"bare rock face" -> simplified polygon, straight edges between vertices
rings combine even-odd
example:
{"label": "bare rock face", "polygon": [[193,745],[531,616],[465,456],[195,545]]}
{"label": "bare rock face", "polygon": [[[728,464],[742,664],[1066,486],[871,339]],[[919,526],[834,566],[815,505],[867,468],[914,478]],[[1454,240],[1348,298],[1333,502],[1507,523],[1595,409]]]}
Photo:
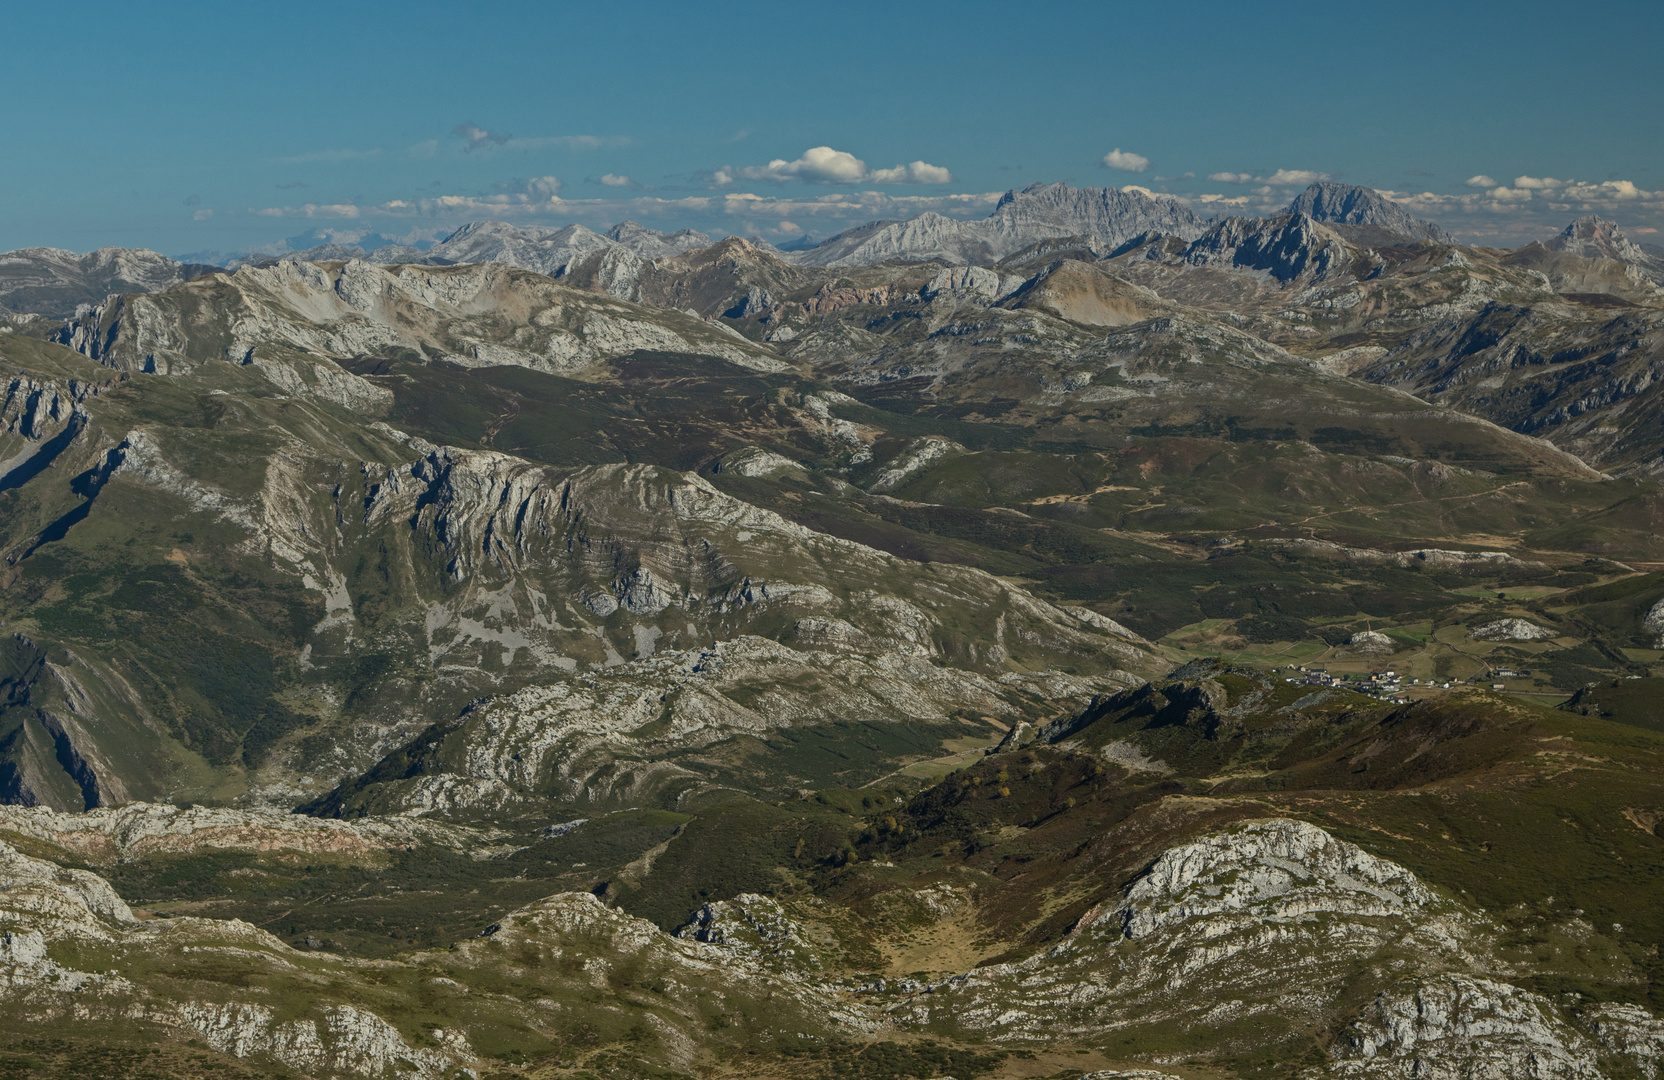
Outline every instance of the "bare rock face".
{"label": "bare rock face", "polygon": [[666,234],[631,221],[621,222],[601,235],[578,224],[555,229],[517,226],[502,222],[473,222],[460,228],[416,258],[399,260],[437,265],[494,262],[558,278],[573,272],[588,260],[619,250],[642,260],[671,257],[711,245],[712,237],[688,229]]}
{"label": "bare rock face", "polygon": [[952,1019],[966,1029],[999,1039],[1026,1040],[1159,1023],[1208,1033],[1213,1052],[1223,1051],[1250,1020],[1268,1037],[1288,1026],[1317,1021],[1335,992],[1362,964],[1410,974],[1418,965],[1464,964],[1471,917],[1440,900],[1405,868],[1376,858],[1308,823],[1274,818],[1238,826],[1169,850],[1124,892],[1119,903],[1090,910],[1061,945],[1021,963],[988,966],[950,980],[932,991],[927,1015]]}
{"label": "bare rock face", "polygon": [[[1573,1020],[1548,999],[1480,974],[1494,927],[1429,890],[1411,872],[1297,820],[1269,819],[1240,824],[1169,848],[1111,904],[1089,911],[1061,943],[1021,963],[988,965],[929,987],[913,980],[853,979],[832,906],[813,898],[785,902],[749,893],[706,904],[673,936],[586,893],[558,893],[510,912],[476,937],[443,950],[372,962],[294,949],[246,922],[188,917],[139,921],[98,876],[0,848],[0,1003],[26,1008],[34,1021],[115,1019],[198,1040],[223,1053],[319,1076],[440,1080],[490,1064],[478,1050],[505,1028],[542,1032],[574,1002],[634,1017],[655,1031],[655,1061],[692,1074],[717,1015],[791,1038],[870,1038],[880,1032],[955,1032],[1017,1046],[1067,1038],[1100,1042],[1115,1032],[1154,1024],[1206,1055],[1242,1053],[1281,1037],[1308,1044],[1312,1029],[1334,1029],[1333,1005],[1366,978],[1385,988],[1342,1028],[1325,1063],[1302,1074],[1308,1080],[1599,1080],[1605,1074],[1656,1077],[1664,1023],[1635,1005],[1595,1005]],[[874,899],[915,919],[964,917],[974,890],[941,882]],[[52,958],[95,945],[101,971],[80,971]],[[1104,1080],[1171,1080],[1161,1072],[1137,1069],[1089,1074]],[[239,973],[201,997],[202,968]],[[414,1020],[444,1016],[444,1027]]]}
{"label": "bare rock face", "polygon": [[1664,1070],[1664,1022],[1638,1006],[1619,1004],[1606,1004],[1593,1007],[1579,1017],[1579,1023],[1606,1052],[1622,1056],[1635,1064],[1641,1074],[1651,1080],[1655,1080]]}
{"label": "bare rock face", "polygon": [[616,242],[580,225],[571,225],[558,229],[529,229],[498,222],[485,221],[465,225],[428,250],[425,261],[439,265],[494,262],[529,270],[551,277],[559,277],[577,262],[610,249]]}
{"label": "bare rock face", "polygon": [[150,250],[107,247],[83,254],[49,248],[27,248],[0,254],[0,312],[32,312],[59,318],[71,317],[79,306],[101,303],[109,293],[152,292],[175,285],[218,267],[181,263]]}
{"label": "bare rock face", "polygon": [[99,937],[107,937],[106,924],[135,924],[136,919],[127,905],[102,878],[88,871],[62,868],[50,862],[24,855],[8,844],[0,842],[0,882],[5,883],[0,895],[0,911],[52,937],[66,934]]}
{"label": "bare rock face", "polygon": [[1574,220],[1558,235],[1543,244],[1548,249],[1589,258],[1606,258],[1652,268],[1658,261],[1630,239],[1618,225],[1594,215],[1588,215]]}
{"label": "bare rock face", "polygon": [[775,899],[747,893],[730,900],[704,904],[688,923],[675,932],[676,937],[721,947],[726,954],[780,970],[804,973],[822,971],[836,963],[831,941],[815,939],[814,933]]}
{"label": "bare rock face", "polygon": [[1453,974],[1428,978],[1395,988],[1380,995],[1344,1035],[1333,1052],[1335,1062],[1324,1075],[1341,1080],[1469,1080],[1476,1077],[1529,1078],[1536,1080],[1601,1080],[1593,1046],[1565,1020],[1547,999],[1519,988],[1482,978]]}
{"label": "bare rock face", "polygon": [[273,810],[247,810],[132,803],[114,808],[101,808],[79,813],[65,813],[42,807],[0,806],[0,829],[37,840],[96,864],[114,862],[160,854],[183,854],[209,850],[280,851],[359,856],[418,843],[435,843],[460,850],[478,845],[483,837],[475,831],[410,819],[361,819],[349,822],[314,818]]}
{"label": "bare rock face", "polygon": [[1664,648],[1664,598],[1650,608],[1643,619],[1642,628],[1647,634],[1652,635],[1659,648]]}
{"label": "bare rock face", "polygon": [[895,458],[887,466],[869,486],[872,491],[886,491],[902,485],[910,476],[947,457],[967,453],[965,446],[939,436],[928,436],[913,441]]}
{"label": "bare rock face", "polygon": [[1473,630],[1469,636],[1472,640],[1507,642],[1524,642],[1550,639],[1557,636],[1557,631],[1520,618],[1507,618],[1488,623]]}
{"label": "bare rock face", "polygon": [[966,222],[930,212],[904,221],[877,222],[840,233],[816,247],[787,255],[791,260],[805,266],[853,266],[937,259],[956,265],[993,262],[1050,238],[1079,237],[1104,255],[1138,236],[1154,233],[1193,239],[1204,231],[1205,223],[1187,207],[1171,199],[1156,199],[1138,192],[1106,188],[1074,188],[1062,183],[1033,185],[1020,191],[1008,191],[986,219]]}
{"label": "bare rock face", "polygon": [[1453,243],[1451,235],[1432,223],[1416,219],[1407,211],[1378,192],[1368,188],[1329,182],[1317,182],[1310,186],[1289,205],[1288,213],[1306,215],[1314,220],[1340,224],[1369,226],[1381,229],[1411,242]]}
{"label": "bare rock face", "polygon": [[1059,181],[1006,192],[987,221],[984,229],[998,238],[1006,255],[1039,240],[1060,237],[1086,237],[1106,251],[1152,233],[1189,240],[1200,234],[1205,226],[1201,218],[1184,205],[1168,198],[1154,198],[1135,190],[1108,188],[1074,188]]}
{"label": "bare rock face", "polygon": [[147,1019],[168,1020],[217,1050],[239,1058],[262,1057],[275,1059],[290,1067],[324,1075],[377,1076],[392,1072],[403,1080],[436,1080],[453,1075],[459,1064],[456,1049],[467,1050],[466,1043],[454,1040],[442,1050],[413,1047],[393,1025],[373,1012],[345,1003],[324,1007],[320,1017],[284,1020],[273,1007],[255,1003],[229,1003],[186,1001],[169,1012],[160,1009],[148,1012]]}
{"label": "bare rock face", "polygon": [[920,297],[927,302],[942,299],[955,300],[959,299],[992,304],[1014,293],[1024,284],[1025,279],[1015,275],[1007,275],[980,266],[947,267],[934,275],[921,291]]}
{"label": "bare rock face", "polygon": [[1395,652],[1398,648],[1397,643],[1386,634],[1370,630],[1364,630],[1353,634],[1348,640],[1347,646],[1358,653],[1383,655]]}
{"label": "bare rock face", "polygon": [[[705,1028],[696,1003],[712,991],[744,1016],[753,998],[766,1001],[788,1030],[827,1035],[871,1034],[876,1027],[866,1005],[851,1001],[828,981],[790,977],[735,949],[665,935],[650,923],[607,907],[588,893],[560,893],[509,913],[479,937],[436,954],[373,962],[292,949],[262,930],[241,921],[181,917],[139,922],[101,878],[23,855],[0,843],[0,1006],[26,1010],[33,1023],[136,1024],[160,1038],[194,1038],[225,1054],[318,1077],[426,1080],[481,1074],[485,1065],[472,1040],[505,1029],[542,1032],[565,1006],[553,998],[592,1001],[616,970],[657,990],[644,1021],[659,1034],[653,1046],[679,1071],[690,1074]],[[96,947],[100,972],[81,971],[51,958],[56,943]],[[490,990],[515,971],[541,992],[512,998]],[[448,1026],[418,1023],[417,1018],[436,1004]],[[239,974],[225,983],[204,983],[203,968]],[[733,903],[755,902],[764,921],[770,901],[743,897]],[[388,976],[422,989],[415,995],[386,981]],[[642,1002],[621,997],[620,1004],[640,1013]]]}
{"label": "bare rock face", "polygon": [[[319,397],[350,408],[376,408],[391,400],[387,391],[341,369],[331,361],[402,352],[469,366],[513,365],[564,375],[636,350],[664,350],[711,356],[758,370],[779,371],[787,367],[768,350],[680,312],[642,307],[608,295],[627,267],[597,263],[601,292],[574,289],[499,262],[454,266],[379,266],[360,260],[324,264],[284,260],[268,267],[245,266],[233,274],[215,274],[155,294],[118,296],[77,316],[58,333],[57,341],[104,365],[126,371],[184,374],[214,359],[253,366],[287,394]],[[613,242],[589,233],[599,244],[597,257],[613,250],[639,258]]]}
{"label": "bare rock face", "polygon": [[603,235],[645,259],[654,259],[674,256],[707,247],[713,242],[713,238],[704,233],[689,229],[684,229],[669,233],[651,229],[632,221],[626,221],[615,225]]}
{"label": "bare rock face", "polygon": [[600,235],[578,224],[557,229],[520,227],[501,222],[478,222],[467,224],[424,252],[407,249],[331,253],[307,252],[302,255],[310,260],[364,258],[372,262],[439,265],[496,263],[574,282],[622,299],[639,299],[641,275],[651,260],[669,258],[710,246],[712,239],[705,234],[686,229],[673,233],[660,232],[627,220]]}
{"label": "bare rock face", "polygon": [[1433,894],[1402,866],[1375,857],[1307,823],[1288,819],[1254,823],[1236,831],[1212,836],[1169,850],[1128,890],[1123,916],[1126,938],[1135,941],[1199,917],[1245,912],[1265,921],[1286,922],[1321,912],[1346,917],[1395,917],[1414,913],[1436,902]]}
{"label": "bare rock face", "polygon": [[[379,809],[427,814],[525,803],[533,791],[554,791],[565,799],[598,806],[629,805],[709,783],[708,767],[680,758],[741,734],[756,736],[791,727],[855,720],[872,724],[945,719],[959,709],[997,715],[1012,709],[1005,697],[1016,694],[985,676],[935,666],[924,655],[831,651],[839,645],[871,648],[870,636],[839,640],[823,633],[820,652],[744,636],[700,651],[665,652],[593,675],[523,690],[479,705],[446,730],[422,760],[437,763],[414,776],[345,787],[330,797],[326,810],[364,798]],[[783,786],[801,782],[789,777],[774,777]]]}
{"label": "bare rock face", "polygon": [[793,475],[802,476],[808,472],[803,465],[780,454],[753,446],[749,446],[727,453],[715,464],[713,472],[731,472],[738,475],[753,478]]}
{"label": "bare rock face", "polygon": [[1190,245],[1182,257],[1190,265],[1261,273],[1284,285],[1324,282],[1339,277],[1352,268],[1354,250],[1334,232],[1304,213],[1296,213],[1283,218],[1229,218],[1214,226]]}

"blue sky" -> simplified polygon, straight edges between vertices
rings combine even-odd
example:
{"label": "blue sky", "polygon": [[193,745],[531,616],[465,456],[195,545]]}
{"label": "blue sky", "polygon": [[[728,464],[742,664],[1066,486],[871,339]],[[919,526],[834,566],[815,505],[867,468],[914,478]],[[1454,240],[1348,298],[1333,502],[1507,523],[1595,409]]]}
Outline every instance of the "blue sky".
{"label": "blue sky", "polygon": [[1467,238],[1507,244],[1543,235],[1583,211],[1612,216],[1643,241],[1664,241],[1664,3],[1284,3],[821,4],[296,2],[278,4],[88,3],[11,6],[0,83],[7,139],[0,160],[0,247],[138,245],[168,252],[233,251],[316,230],[348,240],[366,232],[421,240],[479,218],[602,227],[621,219],[786,240],[928,209],[980,217],[1000,191],[1038,181],[1140,187],[1188,200],[1202,213],[1255,213],[1280,205],[1315,175],[1386,189]]}

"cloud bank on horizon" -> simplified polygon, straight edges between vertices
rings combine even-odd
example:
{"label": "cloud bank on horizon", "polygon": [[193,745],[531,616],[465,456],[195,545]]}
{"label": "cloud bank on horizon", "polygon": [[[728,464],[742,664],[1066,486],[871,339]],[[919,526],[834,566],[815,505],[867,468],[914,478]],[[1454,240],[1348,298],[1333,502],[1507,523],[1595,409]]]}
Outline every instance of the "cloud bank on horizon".
{"label": "cloud bank on horizon", "polygon": [[[375,202],[319,201],[251,207],[244,212],[259,218],[291,218],[312,221],[381,221],[404,228],[406,236],[430,239],[468,221],[493,218],[553,226],[576,222],[600,229],[630,218],[668,229],[685,227],[774,238],[797,238],[807,232],[823,236],[875,219],[907,217],[929,211],[965,218],[986,215],[1004,190],[954,191],[907,195],[886,188],[953,185],[953,170],[921,159],[876,169],[854,153],[822,143],[792,158],[776,157],[759,164],[720,166],[666,185],[641,184],[628,173],[608,171],[583,181],[596,192],[573,197],[556,175],[493,182],[487,190],[419,193]],[[1614,218],[1644,239],[1664,228],[1664,191],[1649,190],[1629,180],[1580,181],[1522,175],[1507,183],[1476,172],[1455,193],[1376,187],[1385,195],[1469,240],[1516,242],[1559,229],[1571,218],[1592,212]],[[1214,170],[1199,180],[1195,171],[1119,187],[1159,199],[1174,199],[1207,214],[1265,214],[1280,211],[1298,191],[1316,181],[1347,180],[1337,172],[1284,166],[1272,169]],[[466,121],[452,128],[453,144],[465,155],[558,144],[591,152],[632,143],[623,137],[567,136],[522,139]],[[1143,174],[1151,170],[1152,158],[1117,145],[1096,160],[1106,170]],[[197,220],[207,220],[213,209],[197,209]]]}

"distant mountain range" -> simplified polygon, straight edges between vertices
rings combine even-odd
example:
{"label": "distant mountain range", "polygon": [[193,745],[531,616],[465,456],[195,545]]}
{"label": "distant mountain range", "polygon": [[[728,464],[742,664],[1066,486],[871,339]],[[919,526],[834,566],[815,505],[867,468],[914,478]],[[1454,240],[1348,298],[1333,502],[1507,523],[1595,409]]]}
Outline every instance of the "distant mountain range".
{"label": "distant mountain range", "polygon": [[[1007,192],[987,217],[969,222],[934,214],[864,225],[792,252],[735,237],[718,242],[696,231],[661,232],[628,220],[600,233],[577,224],[555,229],[476,221],[430,246],[334,244],[228,260],[228,268],[351,262],[397,266],[500,265],[558,280],[564,285],[703,319],[719,334],[693,351],[725,356],[722,335],[742,334],[757,348],[792,356],[825,349],[841,357],[852,346],[815,321],[845,308],[912,304],[944,294],[983,304],[1032,309],[1042,301],[1066,320],[1116,326],[1155,315],[1152,298],[1229,316],[1267,342],[1299,352],[1343,350],[1341,369],[1545,438],[1603,468],[1657,470],[1664,441],[1652,434],[1635,395],[1651,397],[1664,261],[1604,219],[1580,217],[1555,238],[1507,252],[1457,245],[1445,231],[1369,188],[1313,183],[1277,215],[1205,220],[1176,200],[1129,191],[1052,183]],[[62,340],[91,355],[128,349],[132,366],[173,364],[177,349],[153,333],[181,316],[139,317],[140,299],[217,269],[148,252],[108,248],[84,255],[34,248],[0,256],[0,310],[13,313],[12,327]],[[612,344],[552,347],[529,330],[513,347],[554,368],[605,356]],[[428,355],[472,351],[388,321],[373,304],[363,310],[377,332]],[[353,356],[355,329],[323,352],[343,360]],[[1546,373],[1540,365],[1557,356],[1599,360]],[[359,282],[368,276],[325,269],[323,281]],[[287,335],[303,350],[311,330]],[[1060,259],[1077,268],[1059,275]],[[839,334],[867,334],[849,324]]]}
{"label": "distant mountain range", "polygon": [[21,249],[0,254],[0,312],[40,314],[60,318],[70,317],[79,305],[101,303],[107,295],[117,292],[150,292],[163,289],[219,267],[175,261],[151,250],[104,247],[82,255],[59,249],[38,247]]}
{"label": "distant mountain range", "polygon": [[[817,244],[775,248],[756,238],[751,243],[804,267],[852,267],[894,262],[942,261],[951,265],[989,265],[1034,251],[1073,250],[1101,258],[1162,237],[1190,243],[1198,265],[1234,261],[1245,247],[1262,253],[1249,260],[1265,262],[1264,251],[1289,245],[1288,217],[1321,223],[1350,243],[1371,248],[1401,243],[1455,243],[1446,231],[1369,188],[1325,182],[1313,183],[1277,217],[1205,219],[1177,200],[1114,188],[1074,188],[1060,182],[1007,191],[987,218],[967,221],[933,213],[857,226]],[[82,256],[50,249],[27,249],[0,255],[0,309],[65,317],[79,304],[97,302],[113,291],[155,291],[211,269],[213,257],[227,269],[282,261],[344,261],[355,258],[386,265],[497,262],[560,279],[588,266],[586,281],[628,299],[642,261],[672,257],[711,246],[713,237],[693,230],[661,232],[628,220],[600,233],[578,224],[546,229],[486,221],[469,223],[427,248],[383,242],[388,238],[372,233],[356,244],[329,242],[291,250],[258,250],[230,257],[200,252],[183,262],[150,252],[107,248]],[[1543,248],[1568,254],[1621,260],[1658,276],[1664,261],[1630,241],[1612,224],[1587,217]]]}
{"label": "distant mountain range", "polygon": [[1110,188],[1072,188],[1062,183],[1034,184],[1020,191],[1007,191],[988,218],[966,222],[930,212],[904,221],[880,221],[848,230],[811,249],[793,254],[793,261],[810,266],[856,266],[892,261],[924,261],[937,258],[955,265],[996,261],[1038,242],[1063,237],[1080,237],[1091,250],[1105,254],[1141,235],[1156,234],[1195,239],[1208,224],[1185,205],[1174,200]]}

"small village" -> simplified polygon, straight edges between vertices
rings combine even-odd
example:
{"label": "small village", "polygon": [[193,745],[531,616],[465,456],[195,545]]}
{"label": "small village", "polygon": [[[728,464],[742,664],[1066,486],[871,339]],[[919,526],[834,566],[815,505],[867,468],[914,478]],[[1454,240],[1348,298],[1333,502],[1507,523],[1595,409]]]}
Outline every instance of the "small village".
{"label": "small village", "polygon": [[1490,689],[1501,692],[1506,689],[1506,684],[1492,679],[1529,678],[1531,671],[1506,668],[1491,669],[1459,683],[1448,680],[1412,678],[1406,679],[1393,670],[1354,674],[1329,672],[1325,665],[1288,665],[1283,676],[1287,683],[1343,688],[1391,703],[1406,704],[1413,700],[1412,695],[1425,696],[1429,692],[1450,690],[1455,685],[1489,685]]}

